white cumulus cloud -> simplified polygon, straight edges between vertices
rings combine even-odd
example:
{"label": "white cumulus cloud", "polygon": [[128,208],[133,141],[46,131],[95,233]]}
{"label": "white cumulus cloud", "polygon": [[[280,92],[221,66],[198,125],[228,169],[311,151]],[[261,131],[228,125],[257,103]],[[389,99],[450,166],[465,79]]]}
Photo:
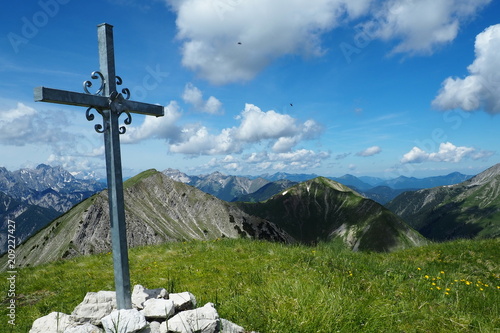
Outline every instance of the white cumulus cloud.
{"label": "white cumulus cloud", "polygon": [[188,83],[185,87],[182,97],[185,102],[191,104],[196,110],[207,113],[212,114],[217,114],[221,113],[222,103],[218,99],[211,95],[207,100],[203,100],[203,95],[200,89],[196,88],[192,83]]}
{"label": "white cumulus cloud", "polygon": [[480,151],[472,147],[460,146],[456,146],[449,142],[441,143],[437,152],[426,152],[418,147],[413,147],[408,153],[404,154],[401,163],[412,163],[435,162],[452,162],[457,163],[466,158],[469,158],[474,160],[486,158],[494,154],[493,152],[480,150]]}
{"label": "white cumulus cloud", "polygon": [[439,46],[454,40],[459,32],[460,26],[488,4],[492,0],[390,0],[382,3],[378,10],[374,12],[372,20],[362,25],[364,30],[372,37],[387,40],[398,40],[398,44],[391,52],[396,53],[412,53],[431,54]]}
{"label": "white cumulus cloud", "polygon": [[401,163],[421,163],[427,160],[428,160],[428,156],[430,155],[418,147],[413,147],[408,153],[404,154],[402,160],[401,158]]}
{"label": "white cumulus cloud", "polygon": [[24,145],[27,141],[28,138],[34,134],[33,121],[36,114],[36,110],[21,103],[18,103],[16,108],[0,112],[0,141],[5,144],[20,145]]}
{"label": "white cumulus cloud", "polygon": [[373,146],[357,153],[355,154],[358,156],[367,157],[375,155],[380,153],[383,150],[378,146]]}
{"label": "white cumulus cloud", "polygon": [[146,116],[144,122],[139,126],[130,126],[126,128],[126,133],[121,136],[121,142],[126,143],[135,143],[152,138],[171,140],[175,141],[180,137],[181,129],[175,124],[181,116],[181,112],[177,103],[173,101],[168,106],[164,107],[164,117],[158,117]]}
{"label": "white cumulus cloud", "polygon": [[435,108],[447,110],[459,108],[466,111],[470,111],[482,109],[487,112],[493,114],[500,113],[500,58],[499,54],[500,46],[500,23],[489,27],[476,36],[475,47],[475,61],[467,67],[469,75],[464,78],[454,78],[450,77],[445,80],[439,93],[432,103]]}
{"label": "white cumulus cloud", "polygon": [[391,0],[385,1],[363,0],[223,0],[164,0],[176,14],[177,39],[181,41],[182,64],[202,77],[215,84],[222,84],[251,80],[264,68],[276,59],[286,55],[321,56],[326,53],[321,40],[326,33],[336,33],[333,29],[362,21],[355,28],[361,28],[364,40],[380,39],[397,43],[391,53],[431,54],[436,48],[454,40],[463,24],[469,21],[492,0]]}
{"label": "white cumulus cloud", "polygon": [[234,140],[231,129],[224,129],[218,134],[211,134],[205,126],[195,125],[191,125],[183,128],[179,140],[170,145],[170,152],[194,155],[212,155],[236,153],[240,153],[242,148],[240,142]]}
{"label": "white cumulus cloud", "polygon": [[263,151],[259,152],[254,152],[242,157],[236,157],[231,155],[220,158],[213,158],[205,165],[201,167],[208,169],[214,167],[229,170],[241,170],[245,168],[254,171],[277,170],[275,171],[286,170],[287,172],[294,171],[299,171],[310,170],[320,166],[322,162],[330,157],[330,153],[324,151],[316,152],[305,148],[285,153],[276,153]]}
{"label": "white cumulus cloud", "polygon": [[213,83],[221,84],[252,79],[258,72],[275,59],[286,54],[319,55],[324,53],[320,40],[321,35],[338,25],[340,20],[360,15],[366,11],[370,2],[366,0],[349,1],[345,0],[317,0],[313,1],[291,0],[254,0],[250,1],[236,0],[166,0],[177,15],[177,38],[182,41],[182,64]]}
{"label": "white cumulus cloud", "polygon": [[170,147],[171,152],[195,155],[208,155],[240,153],[247,147],[251,145],[260,143],[269,144],[274,152],[281,153],[288,152],[299,143],[304,140],[311,140],[322,134],[323,128],[313,120],[308,120],[303,123],[298,122],[298,120],[288,115],[279,113],[273,110],[263,111],[258,107],[252,104],[246,104],[244,110],[235,118],[241,123],[237,126],[222,129],[219,133],[211,133],[207,127],[197,124],[193,124],[184,126],[177,141],[173,142]]}
{"label": "white cumulus cloud", "polygon": [[264,112],[259,108],[252,104],[246,104],[242,114],[236,118],[241,120],[241,124],[236,130],[236,135],[240,140],[248,142],[256,142],[265,139],[277,138],[294,136],[299,130],[296,124],[296,120],[290,116],[285,114],[281,114],[271,110]]}
{"label": "white cumulus cloud", "polygon": [[323,128],[313,120],[308,120],[301,124],[297,123],[296,119],[288,115],[279,113],[273,110],[265,112],[253,104],[246,104],[244,110],[238,118],[242,120],[239,127],[234,129],[237,138],[245,142],[258,142],[263,140],[272,139],[276,140],[272,146],[272,150],[276,152],[285,152],[289,151],[302,140],[314,139],[322,132]]}
{"label": "white cumulus cloud", "polygon": [[77,142],[79,137],[77,134],[72,134],[64,128],[69,125],[65,114],[60,110],[54,110],[48,109],[41,112],[22,103],[17,103],[16,107],[8,110],[4,110],[0,109],[0,143],[8,145],[21,146],[29,144],[47,145],[54,149],[61,149],[62,146],[70,146]]}

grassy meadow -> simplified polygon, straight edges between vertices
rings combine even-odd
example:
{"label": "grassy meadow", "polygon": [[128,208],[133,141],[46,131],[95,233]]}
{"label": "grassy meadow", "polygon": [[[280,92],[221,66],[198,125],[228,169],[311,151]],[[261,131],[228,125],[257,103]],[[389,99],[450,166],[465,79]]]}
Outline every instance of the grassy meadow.
{"label": "grassy meadow", "polygon": [[[171,292],[191,291],[196,297],[200,307],[209,301],[215,303],[219,315],[244,327],[261,333],[356,332],[500,332],[500,239],[475,241],[465,240],[430,245],[387,254],[351,252],[334,243],[323,243],[316,246],[289,245],[241,239],[237,240],[224,239],[209,242],[195,241],[130,249],[131,284],[140,284],[148,288],[164,287]],[[46,265],[18,270],[15,283],[16,326],[8,325],[9,285],[7,272],[0,274],[1,332],[28,332],[35,319],[54,311],[70,313],[88,291],[113,290],[113,271],[111,253],[59,261]]]}

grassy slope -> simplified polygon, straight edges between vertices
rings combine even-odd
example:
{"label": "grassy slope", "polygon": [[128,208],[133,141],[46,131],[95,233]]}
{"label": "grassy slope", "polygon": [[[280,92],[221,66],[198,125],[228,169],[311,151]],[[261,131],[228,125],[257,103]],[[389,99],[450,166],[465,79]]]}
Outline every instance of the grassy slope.
{"label": "grassy slope", "polygon": [[494,238],[500,236],[500,198],[498,186],[500,175],[485,184],[471,186],[469,181],[452,186],[445,186],[411,192],[405,192],[386,205],[391,211],[396,212],[411,226],[420,232],[426,237],[438,241],[442,241],[459,238]]}
{"label": "grassy slope", "polygon": [[[262,333],[311,332],[434,332],[438,326],[440,332],[492,332],[500,329],[500,239],[465,241],[435,244],[387,254],[351,252],[334,243],[321,243],[313,247],[272,243],[239,239],[204,242],[170,243],[158,246],[130,249],[132,284],[141,284],[149,288],[165,287],[171,291],[190,291],[196,295],[200,306],[209,301],[215,303],[220,315],[245,327]],[[11,332],[28,332],[34,319],[54,311],[69,313],[83,298],[87,291],[113,290],[112,259],[110,253],[62,261],[18,271],[16,283],[17,326]],[[0,315],[2,327],[7,327],[6,306],[7,274],[0,274]]]}

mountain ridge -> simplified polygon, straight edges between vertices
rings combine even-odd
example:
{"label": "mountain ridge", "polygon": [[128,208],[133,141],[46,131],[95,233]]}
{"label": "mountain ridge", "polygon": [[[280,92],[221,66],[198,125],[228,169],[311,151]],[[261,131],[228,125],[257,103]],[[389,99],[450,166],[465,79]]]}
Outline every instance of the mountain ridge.
{"label": "mountain ridge", "polygon": [[324,177],[318,177],[298,184],[275,195],[266,201],[257,203],[237,203],[243,210],[275,223],[297,240],[308,244],[339,239],[349,248],[353,250],[384,251],[389,251],[425,244],[426,240],[397,216],[374,201],[363,197],[359,193],[344,185]]}
{"label": "mountain ridge", "polygon": [[479,174],[465,181],[458,184],[437,187],[404,193],[392,200],[387,206],[390,210],[402,217],[407,223],[427,237],[431,239],[440,241],[458,238],[487,238],[500,237],[500,164],[496,164]]}

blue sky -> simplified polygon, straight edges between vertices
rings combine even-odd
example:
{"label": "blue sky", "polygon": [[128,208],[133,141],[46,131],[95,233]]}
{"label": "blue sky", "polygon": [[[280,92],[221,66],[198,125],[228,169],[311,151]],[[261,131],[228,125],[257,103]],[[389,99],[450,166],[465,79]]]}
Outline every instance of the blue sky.
{"label": "blue sky", "polygon": [[131,92],[131,99],[165,106],[165,117],[158,118],[135,115],[121,141],[123,172],[127,177],[149,168],[174,168],[190,174],[208,173],[217,170],[227,174],[312,173],[327,176],[349,174],[394,178],[401,175],[419,177],[442,175],[456,171],[473,175],[499,162],[498,114],[500,110],[500,1],[480,0],[394,0],[390,1],[354,0],[162,0],[151,1],[119,0],[90,1],[62,0],[14,2],[0,12],[0,165],[12,170],[44,163],[63,166],[73,172],[93,172],[104,175],[103,137],[92,129],[98,120],[87,122],[84,108],[33,102],[33,87],[40,86],[83,92],[82,85],[98,67],[97,25],[104,22],[114,25],[116,71]]}

